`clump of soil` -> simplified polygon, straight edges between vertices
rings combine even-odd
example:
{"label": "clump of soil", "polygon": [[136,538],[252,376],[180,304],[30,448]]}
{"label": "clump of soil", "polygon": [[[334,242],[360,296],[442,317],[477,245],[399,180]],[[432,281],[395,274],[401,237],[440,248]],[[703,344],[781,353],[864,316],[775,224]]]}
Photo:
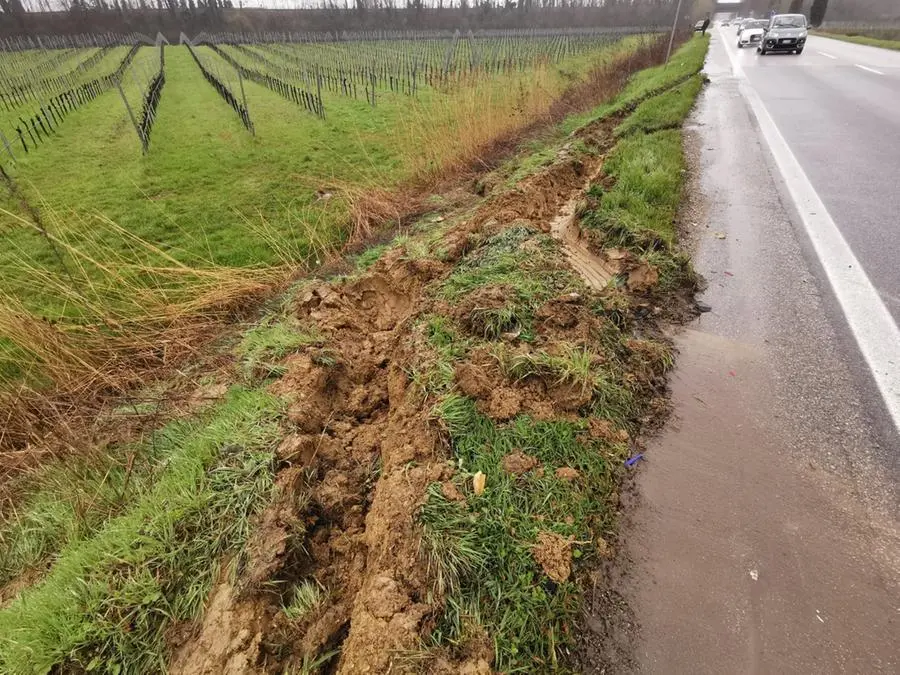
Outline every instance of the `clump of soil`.
{"label": "clump of soil", "polygon": [[618,429],[608,420],[592,417],[589,421],[589,432],[592,438],[603,439],[608,441],[621,443],[629,441],[629,435],[627,431],[623,429]]}
{"label": "clump of soil", "polygon": [[176,648],[168,670],[175,675],[249,675],[268,672],[259,665],[263,651],[263,640],[270,623],[270,613],[263,601],[241,601],[236,591],[227,581],[221,580],[212,591],[199,630],[180,648]]}
{"label": "clump of soil", "polygon": [[533,556],[544,572],[550,579],[558,583],[568,580],[571,573],[571,540],[551,532],[540,532],[537,538],[537,542],[532,549]]}
{"label": "clump of soil", "polygon": [[520,451],[516,451],[505,456],[502,460],[502,468],[508,473],[516,476],[520,476],[537,467],[539,463],[537,459]]}
{"label": "clump of soil", "polygon": [[580,476],[579,472],[575,469],[570,467],[561,467],[555,470],[556,477],[562,480],[569,481],[573,481],[577,480]]}

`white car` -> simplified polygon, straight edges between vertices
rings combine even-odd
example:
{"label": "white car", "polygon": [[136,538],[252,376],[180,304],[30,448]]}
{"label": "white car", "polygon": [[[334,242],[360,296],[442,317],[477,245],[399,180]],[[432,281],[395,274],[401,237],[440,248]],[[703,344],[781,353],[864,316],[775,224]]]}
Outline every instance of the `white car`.
{"label": "white car", "polygon": [[754,20],[750,21],[744,21],[738,34],[737,48],[742,48],[748,46],[757,47],[761,42],[764,34],[769,22],[765,20]]}

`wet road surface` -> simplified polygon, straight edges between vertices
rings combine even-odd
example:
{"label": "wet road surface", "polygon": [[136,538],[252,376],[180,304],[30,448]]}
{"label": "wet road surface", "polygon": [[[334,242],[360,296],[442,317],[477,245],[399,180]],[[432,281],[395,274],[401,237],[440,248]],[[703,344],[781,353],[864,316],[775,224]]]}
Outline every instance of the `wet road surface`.
{"label": "wet road surface", "polygon": [[755,49],[737,49],[735,43],[722,41],[766,106],[779,129],[896,321],[900,322],[900,51],[879,49],[811,35],[802,55],[757,55]]}
{"label": "wet road surface", "polygon": [[[659,438],[652,440],[637,479],[637,503],[623,532],[631,561],[626,595],[640,628],[635,649],[640,673],[900,673],[900,494],[898,490],[900,443],[889,407],[851,324],[839,290],[857,277],[839,277],[809,227],[812,222],[767,141],[745,91],[749,82],[871,280],[883,302],[884,317],[895,316],[900,267],[888,261],[900,242],[895,208],[900,165],[900,128],[896,127],[900,106],[857,105],[847,92],[860,88],[864,97],[883,87],[885,97],[900,97],[899,55],[866,54],[866,60],[850,45],[812,38],[803,56],[767,56],[760,62],[754,51],[738,51],[716,31],[706,69],[711,79],[688,126],[697,204],[690,212],[695,266],[710,284],[701,299],[713,308],[678,338],[678,367],[672,381],[675,416]],[[822,110],[808,98],[831,95],[832,107]],[[844,57],[877,70],[882,76],[842,62]],[[873,86],[854,82],[868,76],[886,78]],[[851,167],[853,175],[840,177],[833,164]],[[852,200],[871,202],[855,210]],[[849,130],[855,120],[868,128]]]}

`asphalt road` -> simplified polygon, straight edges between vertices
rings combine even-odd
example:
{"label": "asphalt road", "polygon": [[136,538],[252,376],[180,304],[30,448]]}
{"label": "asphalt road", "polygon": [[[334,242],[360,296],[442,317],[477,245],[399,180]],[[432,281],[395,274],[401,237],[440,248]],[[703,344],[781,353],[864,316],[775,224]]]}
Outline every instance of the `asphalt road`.
{"label": "asphalt road", "polygon": [[[764,104],[895,320],[900,323],[900,53],[811,35],[802,55],[773,54],[760,57],[754,49],[736,49],[736,37],[725,44]],[[723,29],[725,39],[732,37],[733,30]]]}
{"label": "asphalt road", "polygon": [[763,56],[735,49],[733,31],[715,32],[705,71],[711,79],[687,128],[690,184],[681,221],[697,270],[709,284],[701,299],[712,308],[677,338],[677,369],[672,378],[673,420],[649,445],[637,473],[636,503],[624,528],[626,595],[636,626],[635,663],[618,670],[670,675],[884,673],[900,673],[900,444],[890,397],[900,366],[895,344],[880,339],[895,334],[900,276],[897,189],[900,179],[900,56],[813,38],[803,56]]}

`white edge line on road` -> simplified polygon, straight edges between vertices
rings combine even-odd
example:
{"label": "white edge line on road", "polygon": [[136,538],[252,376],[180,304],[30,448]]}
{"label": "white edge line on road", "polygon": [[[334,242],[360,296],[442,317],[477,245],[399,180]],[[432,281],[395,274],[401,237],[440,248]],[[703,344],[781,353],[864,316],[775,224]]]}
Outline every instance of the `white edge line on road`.
{"label": "white edge line on road", "polygon": [[819,54],[828,58],[835,60],[837,59],[837,57],[825,52],[819,51],[816,52],[819,53]]}
{"label": "white edge line on road", "polygon": [[732,53],[727,41],[727,36],[725,32],[725,29],[720,27],[719,30],[723,39],[723,45],[731,63],[733,74],[736,78],[744,78],[743,68]]}
{"label": "white edge line on road", "polygon": [[[875,288],[830,215],[753,86],[743,75],[738,75],[741,91],[756,116],[760,128],[800,215],[803,225],[829,281],[857,344],[870,369],[896,429],[900,432],[900,331]],[[736,73],[740,70],[726,44],[725,49]]]}
{"label": "white edge line on road", "polygon": [[854,64],[856,67],[869,72],[879,75],[884,75],[884,73],[878,70],[862,65],[858,64]]}

